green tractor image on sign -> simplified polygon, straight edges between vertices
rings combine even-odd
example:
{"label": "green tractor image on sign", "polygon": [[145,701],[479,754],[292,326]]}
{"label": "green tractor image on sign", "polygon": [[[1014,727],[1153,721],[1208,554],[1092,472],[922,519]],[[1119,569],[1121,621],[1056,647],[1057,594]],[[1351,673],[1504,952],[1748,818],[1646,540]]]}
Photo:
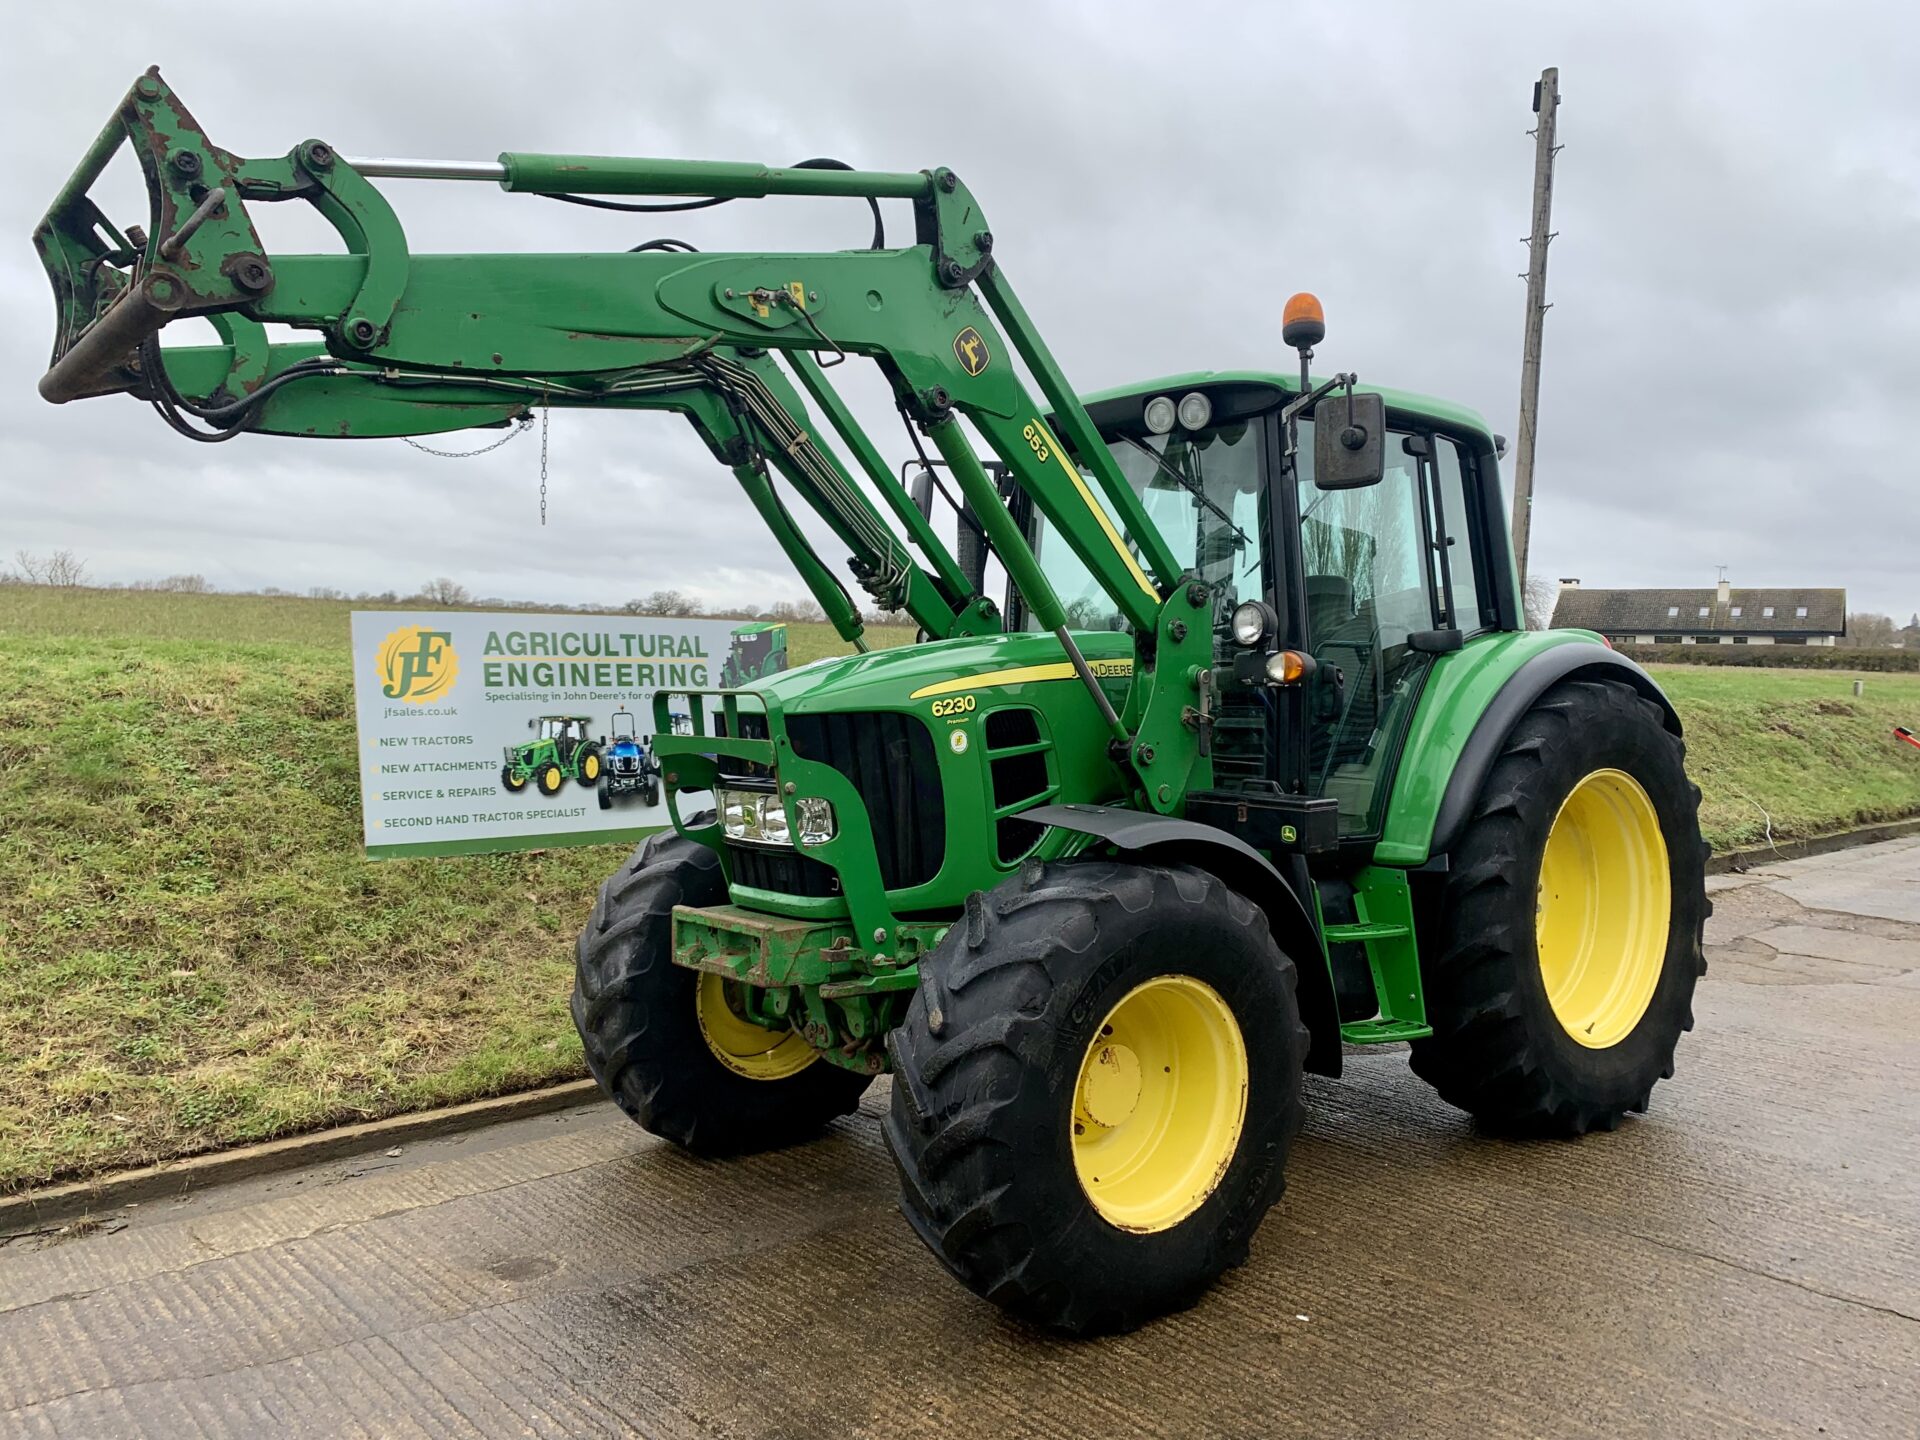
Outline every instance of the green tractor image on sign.
{"label": "green tractor image on sign", "polygon": [[[572,1011],[589,1071],[624,1112],[654,1134],[709,1157],[808,1141],[891,1075],[880,1109],[905,1221],[956,1281],[1026,1319],[1076,1334],[1125,1329],[1191,1303],[1248,1253],[1305,1117],[1303,1073],[1339,1077],[1355,1047],[1404,1046],[1411,1076],[1493,1135],[1577,1138],[1632,1123],[1673,1073],[1703,962],[1704,852],[1679,718],[1653,676],[1584,630],[1527,630],[1493,431],[1461,404],[1312,372],[1326,320],[1311,294],[1269,305],[1270,269],[1234,353],[1272,344],[1278,369],[1178,374],[1080,395],[1012,286],[1018,248],[950,169],[888,172],[511,152],[483,162],[352,160],[313,139],[274,159],[214,147],[157,73],[140,76],[36,235],[60,308],[48,400],[130,392],[200,439],[412,435],[506,424],[534,406],[681,415],[740,486],[850,652],[714,689],[652,696],[665,820],[604,885],[578,942]],[[374,180],[466,177],[515,196],[671,197],[703,204],[784,195],[912,204],[914,230],[867,251],[418,254]],[[1356,1091],[1313,1090],[1348,1140],[1315,1145],[1313,1195],[1340,1188],[1342,1146],[1400,1146],[1411,1169],[1392,1195],[1366,1196],[1388,1238],[1409,1224],[1440,1121],[1409,1096],[1382,1107],[1378,1065]],[[904,487],[835,382],[871,363],[948,477]],[[598,776],[582,720],[546,717],[540,742],[509,753],[508,785]],[[86,192],[123,139],[141,159],[152,205],[142,228],[109,225]],[[1490,1207],[1549,1196],[1570,1167],[1535,1149],[1474,1165]],[[343,238],[331,253],[267,253],[252,212],[309,203]],[[1122,247],[1074,298],[1133,320],[1145,304]],[[779,1167],[723,1181],[705,1167],[689,1227]],[[868,649],[864,605],[911,618],[918,644]],[[856,603],[796,512],[831,530],[865,598]],[[161,328],[188,317],[212,323],[223,343],[160,345]],[[1610,1151],[1628,1187],[1658,1133]],[[1316,1224],[1303,1212],[1263,1247],[1268,1264]],[[866,1127],[837,1143],[864,1187]],[[817,1287],[820,1308],[861,1302],[842,1284]],[[930,521],[937,492],[957,518],[950,532]]]}
{"label": "green tractor image on sign", "polygon": [[737,626],[731,633],[731,645],[720,674],[720,688],[727,689],[742,687],[755,680],[776,674],[784,670],[787,662],[787,627],[780,623],[756,622]]}
{"label": "green tractor image on sign", "polygon": [[508,793],[519,793],[532,781],[543,795],[553,796],[569,778],[591,789],[597,784],[604,768],[600,748],[589,736],[590,717],[550,715],[529,720],[529,728],[536,732],[536,739],[514,746],[505,746],[501,780]]}

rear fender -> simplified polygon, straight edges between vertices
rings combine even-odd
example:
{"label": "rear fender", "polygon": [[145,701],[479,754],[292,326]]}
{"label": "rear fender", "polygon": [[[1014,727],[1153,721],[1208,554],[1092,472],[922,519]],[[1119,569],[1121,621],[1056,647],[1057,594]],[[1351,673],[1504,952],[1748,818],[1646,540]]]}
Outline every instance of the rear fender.
{"label": "rear fender", "polygon": [[1438,658],[1424,688],[1402,754],[1382,832],[1373,854],[1374,863],[1414,869],[1451,849],[1500,750],[1522,716],[1551,686],[1575,678],[1626,684],[1658,704],[1669,732],[1681,734],[1681,719],[1657,684],[1638,664],[1601,643],[1597,634],[1564,631],[1510,632],[1476,638],[1459,652]]}
{"label": "rear fender", "polygon": [[1123,808],[1080,804],[1045,805],[1021,812],[1022,819],[1085,835],[1142,864],[1190,864],[1211,874],[1263,909],[1277,944],[1296,964],[1300,1014],[1311,1038],[1306,1068],[1320,1074],[1339,1075],[1342,1050],[1337,1006],[1320,934],[1296,886],[1308,884],[1303,862],[1297,880],[1291,881],[1265,856],[1239,838],[1217,828],[1171,816],[1155,815]]}

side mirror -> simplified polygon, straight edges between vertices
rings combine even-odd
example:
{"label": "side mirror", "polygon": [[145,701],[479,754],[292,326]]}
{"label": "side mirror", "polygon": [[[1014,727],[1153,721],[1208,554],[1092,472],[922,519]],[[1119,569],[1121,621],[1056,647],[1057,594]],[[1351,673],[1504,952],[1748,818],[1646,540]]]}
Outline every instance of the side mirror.
{"label": "side mirror", "polygon": [[923,518],[930,520],[932,516],[934,491],[934,478],[930,470],[923,468],[916,473],[911,483],[909,492],[911,501]]}
{"label": "side mirror", "polygon": [[1379,394],[1355,393],[1349,395],[1329,394],[1315,406],[1315,487],[1321,490],[1340,490],[1368,487],[1384,479],[1386,430],[1383,399]]}

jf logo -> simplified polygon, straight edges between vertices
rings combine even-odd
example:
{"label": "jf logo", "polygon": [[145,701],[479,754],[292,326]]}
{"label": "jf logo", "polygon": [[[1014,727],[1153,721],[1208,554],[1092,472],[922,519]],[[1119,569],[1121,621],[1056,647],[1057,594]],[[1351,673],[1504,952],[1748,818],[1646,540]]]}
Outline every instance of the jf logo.
{"label": "jf logo", "polygon": [[391,632],[379,646],[376,658],[383,696],[407,704],[424,704],[447,695],[458,675],[458,660],[448,632],[410,625]]}

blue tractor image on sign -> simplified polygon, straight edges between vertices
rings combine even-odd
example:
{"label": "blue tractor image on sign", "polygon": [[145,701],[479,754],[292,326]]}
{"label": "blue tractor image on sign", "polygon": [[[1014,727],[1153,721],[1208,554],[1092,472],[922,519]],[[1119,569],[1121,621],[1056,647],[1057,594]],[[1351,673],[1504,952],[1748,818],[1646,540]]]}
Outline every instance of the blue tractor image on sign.
{"label": "blue tractor image on sign", "polygon": [[660,769],[649,747],[638,734],[635,718],[631,712],[621,708],[610,719],[610,734],[602,738],[603,770],[604,778],[597,794],[600,809],[611,809],[618,797],[638,793],[643,805],[650,807],[659,803]]}

